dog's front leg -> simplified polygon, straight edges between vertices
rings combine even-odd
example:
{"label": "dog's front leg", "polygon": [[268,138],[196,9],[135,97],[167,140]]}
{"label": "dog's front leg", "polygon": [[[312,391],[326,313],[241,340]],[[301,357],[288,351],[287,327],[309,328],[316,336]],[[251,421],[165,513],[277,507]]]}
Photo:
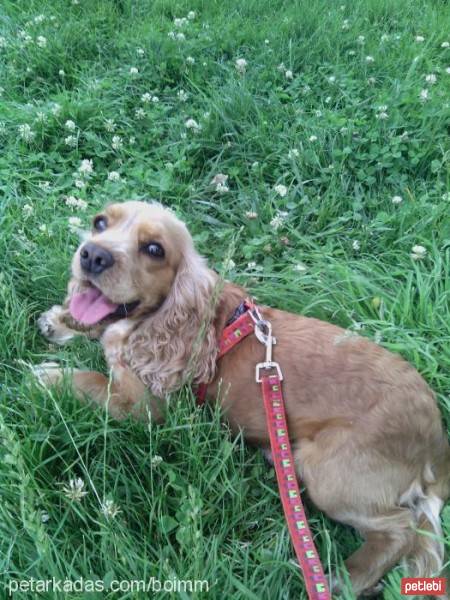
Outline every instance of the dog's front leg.
{"label": "dog's front leg", "polygon": [[55,305],[47,311],[41,314],[37,322],[38,327],[41,332],[49,341],[62,345],[66,343],[74,337],[83,333],[71,328],[66,324],[67,317],[70,315],[68,309],[60,305]]}
{"label": "dog's front leg", "polygon": [[120,374],[120,378],[110,379],[99,372],[78,370],[65,371],[55,363],[44,363],[34,368],[34,374],[44,386],[53,386],[62,385],[65,379],[79,399],[83,400],[87,399],[107,408],[112,417],[122,419],[129,415],[141,419],[148,419],[150,415],[153,421],[159,422],[163,421],[164,409],[164,401],[150,397],[146,388],[131,371],[125,370]]}
{"label": "dog's front leg", "polygon": [[91,339],[96,339],[100,338],[108,323],[101,323],[91,326],[86,326],[79,323],[72,317],[66,303],[63,305],[55,305],[47,311],[41,314],[37,322],[39,330],[50,341],[62,345],[66,343],[74,337],[78,335],[83,335]]}

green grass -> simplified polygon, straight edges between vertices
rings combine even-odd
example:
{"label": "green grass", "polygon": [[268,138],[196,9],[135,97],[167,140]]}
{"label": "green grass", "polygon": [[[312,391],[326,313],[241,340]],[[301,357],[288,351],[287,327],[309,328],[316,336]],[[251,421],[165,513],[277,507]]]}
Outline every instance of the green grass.
{"label": "green grass", "polygon": [[[103,412],[81,405],[68,394],[43,392],[30,378],[27,364],[55,359],[65,364],[105,369],[99,346],[80,339],[63,348],[50,347],[35,329],[38,314],[63,298],[77,235],[69,219],[77,216],[85,226],[91,214],[109,200],[154,198],[173,208],[188,224],[202,253],[220,270],[230,243],[237,237],[230,278],[247,285],[261,302],[334,322],[365,335],[410,360],[436,391],[444,418],[449,424],[450,352],[450,229],[449,158],[450,8],[440,0],[363,0],[342,5],[326,1],[148,0],[40,0],[4,1],[0,9],[0,191],[0,302],[1,394],[0,417],[0,570],[2,581],[33,578],[164,579],[208,579],[211,591],[192,597],[276,599],[306,598],[282,517],[274,475],[258,452],[231,438],[218,413],[197,410],[187,389],[172,398],[165,426],[107,420]],[[310,507],[311,523],[326,569],[342,569],[342,560],[358,546],[358,536]],[[62,487],[75,477],[84,479],[88,493],[79,503],[70,500]],[[385,598],[399,599],[399,567],[386,578]],[[122,510],[115,518],[105,519],[99,507],[108,497]],[[228,192],[220,194],[210,182],[218,172],[228,175]],[[39,595],[43,598],[112,598],[118,595],[60,594]],[[94,172],[87,179],[76,175],[82,159],[93,159]],[[172,20],[194,10],[197,16],[177,30]],[[88,203],[85,212],[65,204],[71,195]],[[424,246],[427,255],[417,260],[410,257],[414,245]],[[450,529],[450,506],[442,513],[447,542]],[[240,74],[234,64],[239,57],[247,59],[246,73]],[[197,132],[185,126],[192,118],[202,127]],[[170,31],[184,32],[185,40],[171,39]],[[278,184],[288,188],[284,197],[274,189]],[[119,172],[120,181],[107,179],[110,172]],[[145,92],[160,101],[142,102]],[[141,593],[129,594],[121,598],[145,598]]]}

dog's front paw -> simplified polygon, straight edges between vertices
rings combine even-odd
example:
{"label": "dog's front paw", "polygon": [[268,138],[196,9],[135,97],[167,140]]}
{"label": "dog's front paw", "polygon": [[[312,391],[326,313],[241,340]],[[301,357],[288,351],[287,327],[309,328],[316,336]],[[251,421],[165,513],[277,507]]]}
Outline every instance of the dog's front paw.
{"label": "dog's front paw", "polygon": [[75,336],[76,332],[68,328],[62,321],[61,316],[67,311],[61,305],[56,305],[44,313],[42,313],[37,322],[38,328],[44,336],[52,342],[63,345]]}
{"label": "dog's front paw", "polygon": [[52,362],[45,362],[38,365],[34,365],[32,368],[32,372],[34,376],[42,385],[46,387],[57,384],[61,382],[63,378],[63,371],[60,367],[58,363]]}

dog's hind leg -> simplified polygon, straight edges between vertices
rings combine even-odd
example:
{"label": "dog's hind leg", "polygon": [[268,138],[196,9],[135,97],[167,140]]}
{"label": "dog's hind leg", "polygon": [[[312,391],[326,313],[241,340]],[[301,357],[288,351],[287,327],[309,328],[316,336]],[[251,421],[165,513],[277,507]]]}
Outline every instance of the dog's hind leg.
{"label": "dog's hind leg", "polygon": [[412,550],[416,533],[413,528],[414,517],[410,509],[397,508],[386,514],[374,517],[368,517],[359,524],[350,518],[348,522],[359,529],[365,540],[359,549],[354,552],[345,562],[355,595],[361,594],[368,595],[379,591],[378,583],[382,576]]}

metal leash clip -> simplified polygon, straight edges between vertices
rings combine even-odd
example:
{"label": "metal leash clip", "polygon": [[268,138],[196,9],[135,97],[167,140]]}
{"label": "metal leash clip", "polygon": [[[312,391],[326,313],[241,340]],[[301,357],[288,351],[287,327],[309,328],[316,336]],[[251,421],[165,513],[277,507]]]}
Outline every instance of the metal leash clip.
{"label": "metal leash clip", "polygon": [[255,378],[256,376],[256,382],[260,383],[262,381],[261,374],[261,369],[267,370],[272,369],[276,370],[280,381],[283,380],[281,369],[278,363],[272,360],[272,349],[274,344],[276,344],[276,338],[272,336],[272,327],[270,322],[263,319],[259,311],[255,306],[250,309],[250,314],[255,324],[255,336],[266,348],[266,361],[256,364]]}

